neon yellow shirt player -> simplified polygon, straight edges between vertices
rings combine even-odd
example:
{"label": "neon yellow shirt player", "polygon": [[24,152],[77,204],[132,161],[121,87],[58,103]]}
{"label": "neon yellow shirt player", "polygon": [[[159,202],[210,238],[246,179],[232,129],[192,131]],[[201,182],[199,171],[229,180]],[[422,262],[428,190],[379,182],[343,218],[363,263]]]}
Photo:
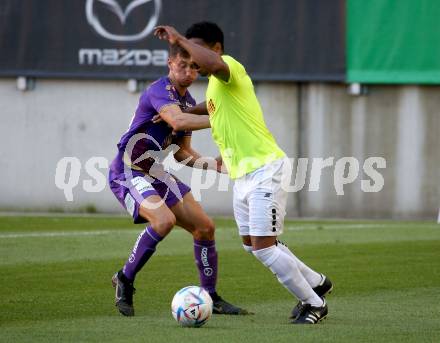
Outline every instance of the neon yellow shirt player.
{"label": "neon yellow shirt player", "polygon": [[[206,127],[211,126],[213,138],[219,149],[225,166],[231,178],[235,180],[234,189],[234,214],[245,251],[252,254],[276,275],[280,283],[290,291],[299,301],[292,311],[291,316],[293,324],[317,324],[328,315],[328,308],[325,297],[333,288],[331,281],[325,276],[313,270],[305,264],[277,239],[283,229],[287,195],[284,185],[290,181],[291,173],[289,161],[265,125],[262,111],[254,90],[252,82],[244,67],[233,58],[224,54],[224,38],[222,30],[215,23],[201,22],[192,25],[186,32],[185,38],[171,26],[158,26],[155,30],[155,34],[158,38],[167,40],[171,44],[178,44],[189,53],[193,61],[198,67],[199,74],[210,78],[206,94],[206,102],[193,107],[189,116],[201,114],[199,121],[206,120]],[[183,113],[174,113],[175,117],[187,115]],[[199,122],[196,128],[202,127]]]}

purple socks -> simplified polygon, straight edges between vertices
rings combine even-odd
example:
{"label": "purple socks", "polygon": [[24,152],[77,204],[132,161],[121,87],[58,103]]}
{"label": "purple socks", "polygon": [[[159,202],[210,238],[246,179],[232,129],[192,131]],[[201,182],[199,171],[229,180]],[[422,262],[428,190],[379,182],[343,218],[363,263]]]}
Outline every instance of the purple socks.
{"label": "purple socks", "polygon": [[199,270],[200,285],[205,289],[211,294],[216,292],[217,271],[217,254],[215,246],[215,241],[203,240],[194,240],[194,252],[196,264]]}
{"label": "purple socks", "polygon": [[151,226],[148,226],[138,237],[131,253],[126,263],[123,268],[123,273],[130,281],[134,281],[136,275],[139,271],[145,264],[155,251],[155,246],[163,239],[160,235],[153,230]]}
{"label": "purple socks", "polygon": [[[200,285],[204,288],[211,294],[215,294],[216,290],[217,272],[217,254],[215,246],[215,241],[203,240],[194,240],[194,252],[196,264],[199,271]],[[133,282],[137,274],[153,254],[155,251],[156,246],[163,238],[153,230],[151,226],[149,226],[138,236],[137,240],[129,257],[123,268],[123,273],[129,280]]]}

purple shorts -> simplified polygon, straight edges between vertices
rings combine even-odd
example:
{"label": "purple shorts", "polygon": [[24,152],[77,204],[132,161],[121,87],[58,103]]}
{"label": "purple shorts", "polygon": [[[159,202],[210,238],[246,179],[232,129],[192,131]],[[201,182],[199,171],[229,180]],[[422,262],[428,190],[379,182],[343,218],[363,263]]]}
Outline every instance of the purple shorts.
{"label": "purple shorts", "polygon": [[[144,223],[148,221],[139,215],[139,208],[142,201],[147,198],[153,195],[157,195],[162,198],[166,206],[170,208],[182,200],[184,195],[190,192],[190,187],[183,183],[178,178],[167,172],[164,172],[160,180],[152,177],[142,172],[131,169],[125,174],[118,161],[115,160],[110,167],[109,174],[109,183],[112,191],[118,200],[134,219],[134,223]],[[151,209],[157,208],[157,203],[151,203]],[[149,206],[148,202],[146,205]]]}

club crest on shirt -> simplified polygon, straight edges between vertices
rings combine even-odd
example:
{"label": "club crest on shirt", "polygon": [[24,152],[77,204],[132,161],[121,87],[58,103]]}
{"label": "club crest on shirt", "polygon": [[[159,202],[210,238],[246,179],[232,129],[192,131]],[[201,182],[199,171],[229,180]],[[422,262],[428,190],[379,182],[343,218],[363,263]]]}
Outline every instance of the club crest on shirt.
{"label": "club crest on shirt", "polygon": [[216,109],[214,103],[212,99],[209,99],[207,106],[208,113],[211,115],[214,114],[214,113]]}
{"label": "club crest on shirt", "polygon": [[181,101],[179,106],[182,111],[184,111],[188,109],[189,108],[193,107],[193,104],[192,104],[187,101],[185,102],[186,101]]}

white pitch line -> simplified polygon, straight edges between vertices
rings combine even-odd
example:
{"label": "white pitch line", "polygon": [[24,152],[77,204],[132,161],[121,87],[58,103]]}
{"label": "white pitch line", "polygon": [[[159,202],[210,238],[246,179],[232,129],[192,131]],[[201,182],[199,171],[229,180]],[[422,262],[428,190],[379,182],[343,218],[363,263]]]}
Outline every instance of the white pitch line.
{"label": "white pitch line", "polygon": [[[143,229],[131,229],[129,230],[116,230],[82,231],[73,231],[43,232],[19,233],[6,233],[0,234],[0,239],[21,238],[60,237],[91,236],[95,236],[115,234],[139,234]],[[401,227],[399,223],[392,224],[388,223],[380,224],[372,224],[325,224],[321,225],[317,224],[303,225],[286,225],[284,230],[291,231],[320,230],[333,230],[356,229],[367,229],[384,228],[388,229],[392,227]],[[218,226],[215,231],[232,230],[237,229],[234,227],[230,227]],[[433,224],[432,228],[437,228],[439,224]],[[179,230],[176,232],[186,232]]]}
{"label": "white pitch line", "polygon": [[[333,230],[356,229],[379,229],[377,228],[385,229],[389,229],[402,228],[402,223],[379,223],[375,224],[373,223],[369,224],[367,223],[365,224],[325,224],[319,225],[321,224],[300,225],[296,226],[297,225],[286,225],[285,229],[289,231],[314,230]],[[434,223],[425,224],[425,228],[430,229],[435,229],[440,228],[440,225]],[[407,229],[411,227],[404,223],[403,227]],[[417,223],[413,224],[417,226]]]}
{"label": "white pitch line", "polygon": [[0,239],[17,238],[28,238],[33,237],[37,238],[44,237],[63,237],[86,236],[95,236],[113,234],[128,234],[139,233],[143,230],[103,230],[99,231],[74,231],[70,232],[66,231],[58,232],[45,232],[23,233],[8,233],[0,234]]}
{"label": "white pitch line", "polygon": [[[332,229],[330,230],[347,229],[365,229],[382,228],[386,226],[388,229],[390,226],[390,224],[342,224],[325,224],[321,225],[317,224],[313,224],[309,225],[297,225],[299,226],[292,225],[288,225],[284,227],[289,231],[295,231],[308,230],[312,229],[313,230],[321,230],[319,229],[325,230]],[[397,224],[394,225],[398,226]]]}

